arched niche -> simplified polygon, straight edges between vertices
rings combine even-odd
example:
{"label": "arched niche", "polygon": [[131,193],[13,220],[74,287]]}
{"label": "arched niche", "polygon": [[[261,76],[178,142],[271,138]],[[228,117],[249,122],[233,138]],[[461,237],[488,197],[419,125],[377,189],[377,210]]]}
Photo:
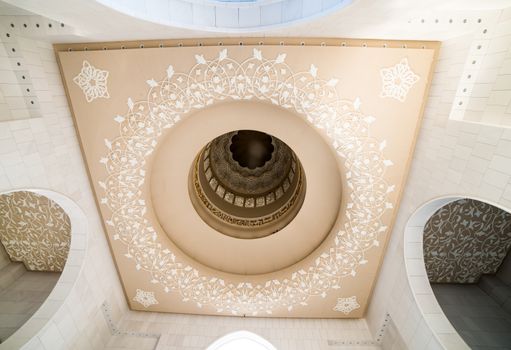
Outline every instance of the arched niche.
{"label": "arched niche", "polygon": [[30,192],[45,197],[54,202],[65,212],[69,219],[71,227],[71,240],[66,262],[60,276],[51,292],[34,314],[15,332],[0,345],[0,349],[20,349],[32,339],[38,338],[44,328],[51,326],[53,316],[54,316],[63,304],[76,281],[81,271],[84,262],[87,245],[87,232],[88,228],[87,219],[83,211],[73,200],[62,194],[53,191],[40,189],[19,189],[11,191],[3,192],[0,195],[10,194],[15,192],[22,191]]}
{"label": "arched niche", "polygon": [[410,217],[405,227],[404,240],[404,248],[405,266],[409,284],[415,301],[424,318],[425,322],[431,330],[434,336],[445,349],[470,349],[448,319],[437,300],[429,281],[425,263],[424,252],[424,233],[425,227],[431,217],[440,209],[449,204],[462,199],[473,199],[493,206],[508,212],[509,210],[487,200],[465,196],[457,195],[453,195],[434,199],[426,203],[417,209]]}
{"label": "arched niche", "polygon": [[239,349],[250,350],[276,350],[276,348],[269,342],[263,338],[251,332],[245,331],[238,331],[236,332],[230,333],[218,339],[210,345],[208,346],[207,350],[235,350]]}

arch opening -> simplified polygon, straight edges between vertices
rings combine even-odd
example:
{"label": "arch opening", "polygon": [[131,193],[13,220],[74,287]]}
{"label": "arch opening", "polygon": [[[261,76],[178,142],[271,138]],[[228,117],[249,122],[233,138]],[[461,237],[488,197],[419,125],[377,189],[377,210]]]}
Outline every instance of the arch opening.
{"label": "arch opening", "polygon": [[0,308],[0,315],[10,320],[9,327],[1,327],[0,342],[8,348],[21,348],[27,341],[36,337],[51,320],[64,302],[70,291],[69,285],[76,281],[84,261],[86,248],[87,220],[85,215],[75,202],[63,195],[49,190],[29,189],[22,189],[0,193],[0,245],[2,256],[0,256],[0,282],[4,282],[0,287],[0,300],[5,307]]}
{"label": "arch opening", "polygon": [[260,336],[254,333],[247,331],[238,331],[236,332],[230,333],[218,339],[207,348],[207,350],[235,350],[239,349],[250,350],[277,350],[271,343]]}
{"label": "arch opening", "polygon": [[507,335],[511,329],[511,259],[508,254],[511,246],[511,215],[509,211],[487,202],[462,196],[435,199],[420,207],[410,218],[406,225],[404,247],[405,263],[409,284],[418,307],[422,312],[424,319],[439,342],[445,346],[463,349],[489,346],[488,342],[505,348],[511,344],[511,338]]}

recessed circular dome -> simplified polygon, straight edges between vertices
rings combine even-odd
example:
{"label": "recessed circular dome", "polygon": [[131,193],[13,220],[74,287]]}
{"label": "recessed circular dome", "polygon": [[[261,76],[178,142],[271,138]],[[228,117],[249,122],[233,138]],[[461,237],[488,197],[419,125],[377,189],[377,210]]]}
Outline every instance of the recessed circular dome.
{"label": "recessed circular dome", "polygon": [[[163,237],[185,258],[189,258],[209,268],[219,271],[241,275],[260,275],[284,269],[307,258],[335,229],[343,207],[341,166],[336,160],[335,153],[319,132],[296,114],[269,104],[252,101],[231,101],[214,105],[189,115],[172,128],[160,143],[148,168],[150,180],[147,184],[150,192],[151,209],[149,213],[167,237]],[[274,148],[271,159],[265,165],[270,164],[279,152],[277,138],[292,151],[303,178],[303,190],[298,192],[304,195],[303,204],[299,202],[293,208],[297,215],[290,212],[281,219],[290,221],[276,233],[266,232],[267,236],[255,239],[241,239],[225,231],[230,227],[234,233],[260,233],[224,223],[205,209],[193,186],[193,167],[204,163],[198,159],[201,154],[212,151],[213,141],[220,136],[232,134],[224,138],[229,146],[233,135],[241,130],[257,130],[271,136]],[[228,204],[231,210],[244,210],[245,214],[253,208],[238,207],[228,203],[214,192],[208,199],[217,203]],[[204,190],[210,188],[209,182],[202,182]],[[239,166],[236,161],[232,160],[228,164]],[[262,211],[265,207],[254,208]]]}
{"label": "recessed circular dome", "polygon": [[231,137],[231,144],[229,148],[232,154],[233,159],[242,167],[247,167],[252,170],[258,167],[262,167],[272,158],[272,154],[275,148],[272,143],[272,137],[262,132],[247,130],[241,130]]}
{"label": "recessed circular dome", "polygon": [[200,151],[194,162],[189,178],[191,200],[200,217],[210,226],[222,233],[235,238],[250,239],[265,237],[278,231],[284,227],[295,217],[303,202],[305,194],[305,176],[301,165],[296,155],[285,143],[273,136],[253,130],[240,130],[221,135],[210,142]]}
{"label": "recessed circular dome", "polygon": [[177,2],[173,0],[161,0],[157,2],[150,2],[144,7],[137,1],[111,0],[95,0],[103,5],[130,16],[160,24],[181,28],[231,33],[236,32],[252,32],[281,27],[291,24],[322,17],[346,7],[351,4],[353,0],[333,0],[325,1],[299,0],[295,1],[279,0],[183,0]]}

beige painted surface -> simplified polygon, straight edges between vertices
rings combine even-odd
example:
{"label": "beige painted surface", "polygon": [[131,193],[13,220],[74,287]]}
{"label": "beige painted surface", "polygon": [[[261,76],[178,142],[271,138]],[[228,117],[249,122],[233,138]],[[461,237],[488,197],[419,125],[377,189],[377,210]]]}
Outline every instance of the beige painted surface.
{"label": "beige painted surface", "polygon": [[[276,271],[294,264],[309,255],[328,235],[337,218],[341,202],[342,170],[329,146],[322,137],[301,118],[294,114],[272,105],[248,101],[238,102],[234,101],[216,105],[193,114],[181,122],[166,136],[156,154],[151,176],[151,201],[160,224],[171,240],[191,257],[206,265],[222,271],[246,275],[260,274]],[[255,240],[236,239],[219,233],[203,222],[194,209],[190,200],[188,188],[182,184],[187,184],[190,168],[195,156],[205,144],[217,136],[230,130],[256,129],[278,137],[292,148],[302,163],[307,179],[306,198],[298,214],[290,224],[275,234]],[[240,110],[244,112],[240,119]]]}
{"label": "beige painted surface", "polygon": [[[290,317],[361,317],[367,305],[399,200],[416,134],[435,53],[434,49],[327,47],[214,47],[74,52],[60,52],[59,57],[85,155],[111,246],[132,309],[213,314],[267,314]],[[212,105],[234,98],[276,104],[293,112],[297,119],[310,121],[308,128],[315,129],[336,151],[343,181],[341,210],[331,233],[308,257],[287,268],[261,275],[238,275],[221,272],[198,263],[173,243],[161,228],[152,209],[149,180],[154,166],[154,152],[165,138],[179,128],[167,129],[198,110],[205,114]],[[418,78],[402,100],[382,96],[382,70],[397,65],[404,60]],[[85,60],[94,67],[107,72],[106,89],[98,91],[102,97],[87,100],[79,86],[73,80],[81,71]],[[356,303],[345,313],[337,311],[337,298],[356,298]],[[239,76],[254,90],[241,92],[231,85]],[[281,254],[287,254],[287,246],[302,244],[291,237],[282,247]],[[214,66],[227,72],[214,82]],[[214,89],[223,82],[230,91]],[[230,254],[221,246],[211,246],[224,254]],[[163,90],[168,83],[176,94]],[[310,216],[308,222],[318,222],[321,218]],[[228,72],[230,63],[239,73]],[[207,123],[202,128],[215,128],[214,123]],[[241,107],[238,115],[246,116]]]}

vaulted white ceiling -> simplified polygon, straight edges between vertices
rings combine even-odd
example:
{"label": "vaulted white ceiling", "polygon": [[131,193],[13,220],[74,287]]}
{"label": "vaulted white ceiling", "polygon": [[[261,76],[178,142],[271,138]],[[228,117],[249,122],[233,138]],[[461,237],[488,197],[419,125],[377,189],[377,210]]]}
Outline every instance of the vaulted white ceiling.
{"label": "vaulted white ceiling", "polygon": [[[344,6],[322,17],[267,29],[243,30],[245,36],[273,36],[336,37],[398,39],[441,40],[471,32],[478,27],[494,21],[500,9],[510,6],[509,1],[501,0],[478,1],[474,0],[455,0],[451,1],[433,0],[426,1],[414,0],[393,0],[385,1],[363,0],[354,0],[350,5]],[[120,1],[106,0],[97,1],[83,0],[74,0],[63,6],[63,2],[58,0],[50,0],[42,2],[37,0],[4,0],[9,4],[63,23],[73,28],[73,37],[67,40],[77,42],[77,37],[84,41],[97,41],[195,37],[236,36],[241,35],[231,28],[226,31],[220,28],[214,31],[204,30],[205,25],[193,27],[198,29],[183,29],[186,27],[191,28],[189,16],[194,16],[193,8],[189,11],[181,11],[182,18],[181,22],[172,20],[180,10],[175,0],[163,8],[169,8],[168,13],[157,12],[160,17],[155,17],[155,3],[162,3],[170,0],[124,1],[123,13],[112,9]],[[277,12],[275,22],[285,22],[286,9]],[[3,14],[20,15],[19,10],[9,12],[2,7]],[[199,4],[215,2],[193,1]],[[305,14],[303,5],[301,15]]]}

